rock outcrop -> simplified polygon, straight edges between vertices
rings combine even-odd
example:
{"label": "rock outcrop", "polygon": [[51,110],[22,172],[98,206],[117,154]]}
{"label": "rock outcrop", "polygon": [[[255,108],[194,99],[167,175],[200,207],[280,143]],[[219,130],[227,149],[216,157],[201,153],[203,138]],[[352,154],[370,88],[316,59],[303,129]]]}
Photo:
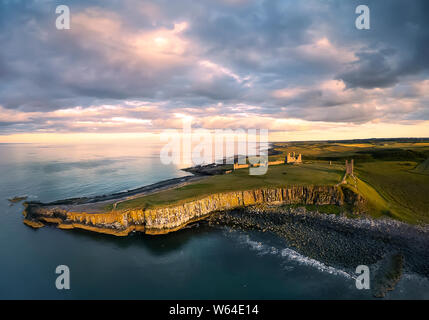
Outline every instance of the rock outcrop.
{"label": "rock outcrop", "polygon": [[351,194],[349,190],[344,193],[342,186],[292,186],[281,188],[271,188],[229,192],[208,195],[204,197],[162,207],[144,209],[140,208],[124,210],[114,210],[110,212],[90,213],[73,211],[73,207],[66,209],[54,204],[27,203],[24,211],[25,223],[30,226],[40,227],[42,223],[50,223],[57,224],[59,228],[66,229],[80,228],[96,232],[105,233],[121,236],[127,235],[133,231],[143,232],[149,234],[162,234],[178,230],[193,222],[206,218],[213,212],[260,204],[301,204],[324,205],[329,204],[342,205],[346,203],[350,205],[361,204],[362,198],[357,194]]}
{"label": "rock outcrop", "polygon": [[404,262],[404,256],[400,253],[395,253],[386,256],[381,262],[379,269],[376,274],[374,281],[375,284],[373,288],[373,296],[379,298],[384,298],[389,291],[393,291],[400,280],[403,272]]}

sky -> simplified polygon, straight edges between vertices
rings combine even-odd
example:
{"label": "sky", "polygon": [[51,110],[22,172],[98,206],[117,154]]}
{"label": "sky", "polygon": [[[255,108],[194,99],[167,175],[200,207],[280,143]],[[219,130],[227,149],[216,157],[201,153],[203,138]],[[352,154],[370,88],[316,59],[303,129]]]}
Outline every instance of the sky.
{"label": "sky", "polygon": [[[269,129],[271,140],[310,140],[385,137],[429,137],[429,2],[425,0],[356,1],[352,0],[197,0],[152,0],[72,0],[1,0],[0,5],[0,142],[32,142],[127,137],[150,137],[166,129],[181,128],[183,119],[191,119],[193,128],[218,129]],[[370,9],[370,30],[360,30],[355,27],[356,7],[365,3]],[[67,5],[70,9],[71,21],[70,30],[56,30],[57,5]]]}

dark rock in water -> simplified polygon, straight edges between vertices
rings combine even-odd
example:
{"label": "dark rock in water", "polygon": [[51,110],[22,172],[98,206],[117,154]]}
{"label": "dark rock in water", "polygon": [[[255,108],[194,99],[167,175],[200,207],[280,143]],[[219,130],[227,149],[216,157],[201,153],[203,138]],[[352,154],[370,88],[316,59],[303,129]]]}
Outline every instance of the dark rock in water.
{"label": "dark rock in water", "polygon": [[373,293],[374,297],[381,298],[385,297],[388,291],[392,291],[394,290],[402,275],[404,263],[404,258],[402,254],[394,253],[396,254],[391,254],[385,257],[381,263],[380,267],[377,272],[374,279]]}
{"label": "dark rock in water", "polygon": [[27,196],[16,196],[7,200],[10,202],[12,203],[10,204],[18,203],[22,201],[27,199]]}

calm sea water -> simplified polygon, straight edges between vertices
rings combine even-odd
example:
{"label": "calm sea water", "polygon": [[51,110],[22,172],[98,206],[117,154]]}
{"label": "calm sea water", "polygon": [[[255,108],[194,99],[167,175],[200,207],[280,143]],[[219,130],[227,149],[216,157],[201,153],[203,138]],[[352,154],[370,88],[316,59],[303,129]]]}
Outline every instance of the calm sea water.
{"label": "calm sea water", "polygon": [[[75,230],[63,231],[50,226],[35,231],[22,223],[22,204],[10,205],[7,199],[19,195],[27,195],[30,200],[50,201],[72,197],[113,193],[145,185],[169,178],[188,175],[177,167],[161,165],[159,158],[159,145],[146,143],[140,146],[123,144],[111,145],[70,145],[0,144],[0,299],[195,299],[321,299],[371,298],[370,292],[357,290],[350,271],[335,269],[305,257],[286,247],[282,240],[266,234],[205,227],[193,228],[162,236],[134,235],[122,238]],[[428,285],[407,274],[389,298],[429,298]],[[59,265],[68,265],[71,273],[71,290],[57,290],[55,286],[55,268]]]}

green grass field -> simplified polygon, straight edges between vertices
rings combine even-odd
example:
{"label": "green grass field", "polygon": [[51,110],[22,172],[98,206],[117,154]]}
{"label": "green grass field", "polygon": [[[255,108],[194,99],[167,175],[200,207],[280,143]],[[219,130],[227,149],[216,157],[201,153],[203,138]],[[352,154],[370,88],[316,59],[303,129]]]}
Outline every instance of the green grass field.
{"label": "green grass field", "polygon": [[225,175],[211,176],[193,184],[171,190],[164,191],[151,195],[122,202],[117,205],[117,209],[126,209],[139,207],[144,208],[171,204],[192,199],[197,199],[209,194],[240,190],[249,190],[264,187],[269,187],[297,185],[333,185],[338,183],[342,178],[344,167],[339,165],[334,165],[330,166],[326,163],[309,163],[311,164],[293,165],[284,165],[270,166],[265,175],[249,175],[249,169],[241,169]]}
{"label": "green grass field", "polygon": [[[304,163],[300,165],[284,165],[270,166],[266,175],[251,176],[248,169],[237,170],[230,174],[213,176],[208,177],[198,182],[182,187],[122,202],[117,205],[117,209],[146,208],[180,203],[200,198],[209,194],[240,190],[249,190],[264,187],[273,187],[297,185],[333,185],[339,183],[344,173],[344,160],[349,159],[355,159],[355,174],[357,178],[348,181],[347,187],[363,195],[367,200],[367,209],[373,218],[388,217],[411,223],[429,223],[429,140],[416,139],[412,140],[367,140],[361,141],[276,143],[276,148],[281,154],[270,157],[270,161],[284,158],[286,152],[295,152],[303,154]],[[113,206],[108,206],[105,210],[111,210]]]}
{"label": "green grass field", "polygon": [[382,198],[386,201],[388,209],[393,217],[399,220],[414,223],[429,223],[429,175],[418,173],[413,169],[419,164],[415,162],[381,161],[357,164],[356,168],[357,174],[362,180],[375,189]]}
{"label": "green grass field", "polygon": [[368,201],[369,211],[373,217],[380,217],[387,216],[410,223],[429,223],[429,140],[415,139],[396,140],[370,140],[355,142],[333,142],[329,143],[323,142],[285,143],[278,144],[277,150],[284,152],[294,151],[303,154],[305,159],[312,159],[330,161],[337,163],[342,163],[347,159],[355,159],[355,173],[358,178],[356,185],[349,184],[354,190],[361,193]]}
{"label": "green grass field", "polygon": [[416,172],[421,174],[425,174],[429,175],[429,157],[427,160],[421,163],[417,166],[415,170]]}

